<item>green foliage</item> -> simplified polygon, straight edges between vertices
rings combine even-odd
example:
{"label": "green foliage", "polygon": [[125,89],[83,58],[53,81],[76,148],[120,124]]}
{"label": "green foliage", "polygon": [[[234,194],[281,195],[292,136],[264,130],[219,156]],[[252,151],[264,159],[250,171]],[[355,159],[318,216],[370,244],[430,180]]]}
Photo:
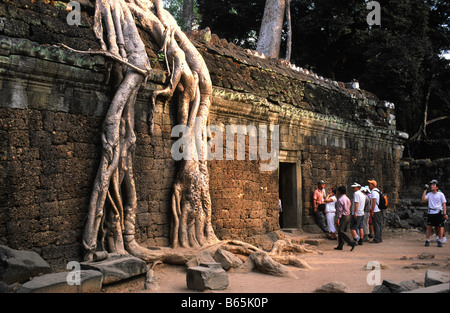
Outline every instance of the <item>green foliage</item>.
{"label": "green foliage", "polygon": [[[172,15],[176,20],[179,26],[183,29],[185,29],[185,27],[184,22],[182,17],[183,9],[183,0],[165,0],[163,1],[164,5],[164,8],[172,14]],[[198,28],[199,22],[201,20],[201,16],[199,12],[199,8],[197,2],[199,1],[195,0],[194,3],[193,14],[194,20],[192,29],[193,28],[194,29]]]}
{"label": "green foliage", "polygon": [[265,0],[254,0],[250,1],[232,0],[197,0],[202,19],[200,23],[200,28],[210,27],[211,31],[217,34],[222,38],[246,48],[256,49],[257,37],[261,25],[262,17],[264,12]]}
{"label": "green foliage", "polygon": [[[365,0],[291,0],[291,11],[293,30],[292,53],[291,62],[299,66],[309,68],[321,75],[341,81],[359,80],[361,87],[376,94],[379,98],[395,103],[397,112],[397,128],[412,135],[416,132],[422,122],[427,92],[430,90],[428,119],[432,119],[443,115],[450,115],[450,78],[449,61],[439,57],[443,51],[450,50],[449,20],[450,2],[445,0],[378,0],[381,6],[381,26],[369,26],[366,19],[368,12]],[[198,0],[199,10],[202,15],[201,28],[210,27],[212,32],[227,40],[247,48],[255,48],[264,10],[265,0],[240,1],[234,0]],[[431,125],[427,131],[430,136],[450,139],[450,130],[442,126],[449,121],[444,120]]]}

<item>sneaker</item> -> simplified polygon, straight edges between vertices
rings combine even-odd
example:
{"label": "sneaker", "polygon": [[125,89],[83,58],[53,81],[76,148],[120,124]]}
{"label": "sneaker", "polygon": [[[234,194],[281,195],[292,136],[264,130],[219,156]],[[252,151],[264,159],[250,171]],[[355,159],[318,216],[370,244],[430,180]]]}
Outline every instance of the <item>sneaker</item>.
{"label": "sneaker", "polygon": [[447,243],[447,241],[446,237],[443,237],[441,241],[441,243],[444,243],[442,244]]}
{"label": "sneaker", "polygon": [[358,245],[363,245],[363,239],[360,238],[358,241]]}
{"label": "sneaker", "polygon": [[430,245],[430,241],[428,240],[426,240],[425,246],[428,247]]}
{"label": "sneaker", "polygon": [[437,246],[438,247],[442,247],[442,244],[440,240],[439,239]]}

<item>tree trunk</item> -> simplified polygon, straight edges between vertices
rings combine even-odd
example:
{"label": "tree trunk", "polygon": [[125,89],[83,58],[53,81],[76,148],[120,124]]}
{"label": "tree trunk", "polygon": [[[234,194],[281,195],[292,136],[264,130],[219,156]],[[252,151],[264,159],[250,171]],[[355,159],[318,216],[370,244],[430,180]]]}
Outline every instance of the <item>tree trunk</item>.
{"label": "tree trunk", "polygon": [[[178,264],[184,264],[202,250],[212,251],[221,247],[247,255],[260,271],[274,275],[291,276],[291,271],[280,263],[306,268],[307,264],[293,255],[283,256],[283,251],[302,253],[311,251],[285,240],[276,242],[272,251],[268,253],[248,244],[234,240],[219,242],[214,232],[211,221],[212,214],[208,171],[206,163],[206,126],[212,95],[212,86],[208,70],[202,57],[176,23],[174,18],[163,9],[161,0],[97,0],[94,30],[104,51],[88,51],[84,53],[102,54],[122,64],[119,68],[124,73],[104,120],[101,136],[103,145],[102,154],[89,205],[88,217],[83,236],[83,244],[86,250],[85,261],[92,261],[97,257],[106,254],[97,252],[97,242],[100,237],[101,250],[123,254],[129,253],[148,262],[160,261]],[[172,64],[170,84],[165,89],[155,92],[152,98],[152,110],[157,96],[164,94],[171,96],[176,88],[181,92],[178,101],[178,122],[187,129],[184,148],[191,150],[191,157],[182,160],[179,172],[175,180],[172,201],[173,220],[171,230],[172,248],[148,249],[140,246],[135,239],[136,210],[137,202],[135,182],[133,176],[133,163],[136,138],[134,131],[134,106],[139,88],[151,72],[148,57],[136,26],[135,18],[165,52],[168,64]],[[147,287],[151,288],[154,281],[153,272],[149,271]],[[128,66],[125,72],[122,65]]]}
{"label": "tree trunk", "polygon": [[290,62],[292,49],[292,31],[291,12],[290,10],[291,0],[286,0],[286,14],[287,30],[287,34],[286,53],[285,60],[289,62]]}
{"label": "tree trunk", "polygon": [[194,0],[183,0],[183,11],[182,15],[185,31],[189,31],[192,30],[193,20],[193,16]]}
{"label": "tree trunk", "polygon": [[266,0],[266,3],[262,22],[258,40],[257,51],[269,57],[274,58],[278,58],[280,53],[281,37],[285,12],[286,2],[285,0]]}
{"label": "tree trunk", "polygon": [[[119,75],[120,84],[113,99],[104,121],[102,133],[103,151],[90,202],[87,221],[83,238],[83,244],[86,250],[85,260],[92,260],[97,248],[100,229],[102,232],[100,237],[102,249],[123,254],[128,252],[145,260],[153,259],[159,254],[139,246],[135,239],[135,224],[137,201],[135,184],[133,176],[133,162],[136,137],[134,133],[134,107],[138,90],[151,70],[146,52],[135,23],[135,18],[164,51],[172,74],[169,85],[161,91],[155,91],[152,97],[152,112],[158,95],[164,94],[171,97],[176,89],[180,90],[178,101],[178,122],[189,129],[187,145],[182,148],[191,150],[194,157],[182,161],[181,168],[175,181],[172,205],[173,214],[172,241],[173,247],[198,247],[218,241],[211,224],[211,202],[209,192],[209,178],[206,163],[206,126],[212,95],[212,86],[208,70],[202,57],[187,37],[178,26],[174,18],[163,8],[161,0],[96,0],[96,7],[94,31],[100,42],[104,55],[129,66],[124,76]],[[117,74],[122,74],[123,70],[119,65]]]}

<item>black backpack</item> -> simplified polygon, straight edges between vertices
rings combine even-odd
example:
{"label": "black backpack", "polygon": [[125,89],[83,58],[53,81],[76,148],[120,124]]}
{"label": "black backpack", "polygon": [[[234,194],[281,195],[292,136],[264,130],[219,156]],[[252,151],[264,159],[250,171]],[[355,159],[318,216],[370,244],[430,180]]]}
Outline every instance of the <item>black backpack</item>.
{"label": "black backpack", "polygon": [[376,190],[374,190],[378,192],[380,197],[378,207],[382,211],[387,209],[388,205],[388,200],[387,195],[382,193],[382,192],[377,189]]}

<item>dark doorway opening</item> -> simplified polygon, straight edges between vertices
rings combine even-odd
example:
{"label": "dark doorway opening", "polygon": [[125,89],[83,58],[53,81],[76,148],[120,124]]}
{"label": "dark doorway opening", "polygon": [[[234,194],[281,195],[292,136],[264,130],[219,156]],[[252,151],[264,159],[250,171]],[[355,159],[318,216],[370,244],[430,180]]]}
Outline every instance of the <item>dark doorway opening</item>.
{"label": "dark doorway opening", "polygon": [[298,214],[297,191],[297,163],[287,163],[279,162],[279,198],[281,201],[282,208],[282,212],[280,212],[280,228],[298,228],[299,226]]}

